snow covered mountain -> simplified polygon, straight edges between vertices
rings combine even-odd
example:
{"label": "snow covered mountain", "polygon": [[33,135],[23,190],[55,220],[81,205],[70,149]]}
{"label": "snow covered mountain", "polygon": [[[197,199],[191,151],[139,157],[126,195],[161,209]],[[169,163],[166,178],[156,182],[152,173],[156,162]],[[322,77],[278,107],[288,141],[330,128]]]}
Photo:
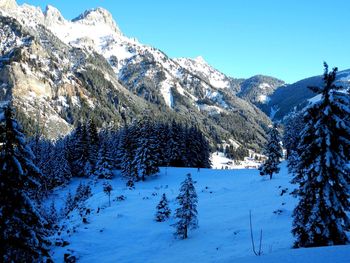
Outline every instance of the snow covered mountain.
{"label": "snow covered mountain", "polygon": [[184,68],[196,75],[207,82],[209,84],[214,87],[218,89],[229,89],[231,86],[231,79],[222,73],[212,67],[205,61],[203,57],[200,56],[194,59],[184,58],[179,58],[174,60],[177,62]]}
{"label": "snow covered mountain", "polygon": [[[319,86],[323,85],[323,75],[318,75],[320,76],[315,76],[301,80],[292,84],[282,86],[276,89],[271,96],[266,108],[262,108],[269,116],[272,110],[275,120],[281,120],[290,113],[295,110],[297,111],[303,108],[307,105],[308,101],[313,99],[316,95],[307,87],[312,86]],[[344,87],[345,88],[350,88],[350,68],[349,70],[338,71],[336,84]]]}
{"label": "snow covered mountain", "polygon": [[251,102],[260,107],[263,105],[268,103],[270,99],[269,96],[278,88],[284,85],[285,83],[278,79],[272,77],[260,75],[256,75],[243,81],[241,84],[241,89],[237,95],[242,98]]}
{"label": "snow covered mountain", "polygon": [[111,122],[120,124],[126,114],[129,121],[138,117],[146,108],[153,116],[174,117],[184,121],[196,123],[216,142],[232,139],[251,148],[258,148],[264,140],[265,128],[270,122],[269,118],[248,100],[240,98],[237,93],[241,91],[243,80],[233,79],[214,69],[201,58],[192,59],[171,59],[160,50],[140,43],[136,39],[125,37],[108,11],[101,8],[86,11],[72,21],[66,20],[56,8],[48,6],[44,12],[39,8],[24,4],[18,6],[14,0],[0,0],[0,10],[4,36],[0,51],[2,64],[0,69],[1,83],[13,96],[2,96],[3,101],[12,98],[22,113],[22,122],[29,118],[29,126],[34,127],[37,120],[48,128],[50,137],[56,137],[66,133],[79,118],[85,118],[91,114],[100,120],[99,126]]}

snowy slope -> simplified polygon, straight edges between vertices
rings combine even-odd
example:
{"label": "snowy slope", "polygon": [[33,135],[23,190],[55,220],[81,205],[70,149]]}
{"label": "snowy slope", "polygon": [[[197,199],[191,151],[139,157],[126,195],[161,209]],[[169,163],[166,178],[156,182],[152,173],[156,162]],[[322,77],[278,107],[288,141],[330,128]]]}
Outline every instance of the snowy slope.
{"label": "snowy slope", "polygon": [[174,60],[179,63],[181,66],[189,71],[194,73],[204,79],[214,87],[220,89],[230,88],[230,83],[228,77],[219,71],[215,69],[206,62],[203,57],[200,56],[194,59],[184,58],[179,58]]}
{"label": "snowy slope", "polygon": [[[108,207],[108,200],[102,189],[102,181],[98,182],[93,188],[93,196],[87,201],[86,205],[92,211],[88,218],[88,224],[81,223],[81,218],[73,212],[68,222],[70,232],[63,231],[62,238],[70,243],[67,247],[53,247],[53,256],[56,262],[62,262],[63,254],[68,252],[77,256],[80,262],[280,262],[281,258],[289,262],[341,262],[350,257],[350,246],[340,247],[292,250],[293,238],[290,231],[291,227],[291,213],[296,203],[295,199],[288,194],[281,195],[283,189],[290,193],[293,187],[289,184],[290,178],[286,171],[286,167],[282,165],[281,173],[271,181],[259,176],[257,170],[219,170],[201,169],[198,173],[197,169],[174,168],[162,169],[160,175],[143,183],[138,183],[135,190],[129,190],[124,187],[125,182],[118,178],[111,181],[114,189],[112,193],[113,201],[111,207]],[[173,236],[173,219],[163,223],[158,223],[153,220],[156,206],[160,199],[162,193],[166,193],[170,202],[170,206],[173,212],[176,206],[175,199],[178,193],[180,183],[189,171],[193,175],[199,197],[198,209],[199,219],[199,229],[190,232],[189,240],[176,240]],[[259,257],[253,256],[249,229],[249,210],[252,210],[254,234],[257,242],[259,231],[263,229],[263,240],[262,245],[263,255]],[[56,192],[53,198],[59,203],[63,200],[67,190]],[[115,201],[116,196],[125,195],[126,201]],[[74,181],[70,187],[74,193],[78,182]],[[102,210],[97,214],[98,206]]]}

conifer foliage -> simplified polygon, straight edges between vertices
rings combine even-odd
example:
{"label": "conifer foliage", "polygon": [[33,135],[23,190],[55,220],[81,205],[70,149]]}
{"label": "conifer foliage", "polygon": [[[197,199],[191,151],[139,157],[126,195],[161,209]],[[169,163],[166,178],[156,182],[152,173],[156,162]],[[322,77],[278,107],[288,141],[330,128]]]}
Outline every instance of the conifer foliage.
{"label": "conifer foliage", "polygon": [[40,174],[33,162],[34,157],[30,149],[25,142],[25,138],[18,123],[13,117],[12,109],[8,106],[5,110],[2,121],[1,130],[1,137],[2,143],[0,159],[0,254],[2,262],[42,262],[48,255],[47,242],[46,237],[47,231],[44,226],[46,222],[37,211],[35,203],[30,199],[29,190],[38,191],[40,187],[38,179],[33,173]]}
{"label": "conifer foliage", "polygon": [[321,95],[321,99],[310,106],[306,111],[304,118],[305,127],[302,131],[298,148],[299,156],[298,163],[294,170],[294,178],[292,182],[299,185],[297,192],[299,202],[293,213],[293,233],[296,238],[295,247],[309,247],[345,244],[348,240],[346,233],[350,226],[350,222],[347,214],[350,210],[349,197],[350,170],[347,164],[350,158],[345,153],[350,141],[350,125],[348,116],[350,116],[350,106],[349,96],[343,92],[343,87],[337,87],[334,83],[336,78],[337,68],[328,73],[328,65],[325,62],[324,87],[310,87],[314,92]]}
{"label": "conifer foliage", "polygon": [[185,179],[181,186],[179,196],[176,198],[179,204],[179,208],[177,208],[175,213],[175,217],[177,221],[174,225],[176,229],[175,235],[177,238],[184,239],[188,238],[188,229],[194,229],[198,228],[197,209],[198,198],[191,175],[192,174],[187,174]]}
{"label": "conifer foliage", "polygon": [[112,179],[113,175],[113,171],[112,160],[108,147],[106,143],[102,143],[99,152],[98,157],[94,171],[94,174],[97,178],[102,179]]}
{"label": "conifer foliage", "polygon": [[210,161],[210,147],[208,142],[202,132],[197,128],[192,126],[188,127],[172,121],[171,125],[164,123],[156,123],[149,120],[135,123],[122,129],[119,134],[119,150],[117,159],[120,163],[121,171],[123,176],[135,181],[143,180],[148,176],[155,174],[159,171],[158,167],[163,166],[186,167],[209,168],[211,164]]}
{"label": "conifer foliage", "polygon": [[154,175],[159,172],[159,167],[158,161],[159,157],[158,150],[159,146],[156,136],[155,138],[156,133],[153,131],[150,121],[140,123],[140,127],[139,138],[137,143],[138,149],[137,147],[135,159],[138,173],[138,177],[144,182],[146,176]]}
{"label": "conifer foliage", "polygon": [[285,121],[284,133],[283,138],[283,144],[287,151],[287,155],[288,167],[289,172],[292,173],[298,162],[298,144],[300,139],[300,135],[303,128],[304,128],[303,117],[303,113],[301,112],[297,112],[299,113],[294,113],[287,117]]}
{"label": "conifer foliage", "polygon": [[272,179],[272,175],[279,172],[280,168],[278,167],[281,161],[282,155],[282,148],[280,144],[280,136],[276,125],[275,125],[269,130],[268,137],[268,141],[264,152],[268,159],[265,162],[259,169],[260,171],[260,175],[269,175],[270,179]]}
{"label": "conifer foliage", "polygon": [[155,220],[158,222],[163,222],[170,217],[171,211],[169,207],[167,198],[164,192],[162,196],[162,197],[159,203],[156,208],[157,212],[156,210]]}

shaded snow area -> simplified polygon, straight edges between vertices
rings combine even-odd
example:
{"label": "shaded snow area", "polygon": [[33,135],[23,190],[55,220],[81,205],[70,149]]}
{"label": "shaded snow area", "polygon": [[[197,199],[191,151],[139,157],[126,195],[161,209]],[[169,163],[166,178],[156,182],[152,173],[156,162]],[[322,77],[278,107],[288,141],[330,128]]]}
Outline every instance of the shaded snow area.
{"label": "shaded snow area", "polygon": [[[108,207],[108,198],[103,191],[103,181],[99,181],[92,186],[92,195],[84,205],[92,211],[87,217],[87,223],[83,223],[77,212],[71,212],[70,217],[65,223],[69,226],[62,232],[61,237],[70,243],[65,247],[53,247],[53,257],[56,262],[63,262],[63,254],[68,252],[77,256],[79,262],[222,262],[349,262],[350,254],[350,246],[345,246],[308,249],[292,249],[293,239],[291,232],[291,213],[297,201],[289,194],[293,188],[289,183],[291,177],[287,174],[285,165],[282,163],[281,172],[271,180],[259,176],[258,170],[227,170],[176,168],[162,168],[160,174],[143,182],[136,183],[134,190],[127,189],[119,175],[111,181],[113,187],[111,207]],[[177,206],[176,197],[181,183],[188,172],[192,173],[198,195],[198,212],[199,228],[190,232],[187,240],[174,239],[173,217],[163,223],[154,222],[155,208],[164,192],[167,196],[173,214]],[[256,246],[258,246],[259,231],[263,230],[262,250],[264,255],[258,257],[252,254],[249,224],[249,210],[252,210],[252,220]],[[73,194],[79,182],[75,179],[67,188],[59,190],[52,196],[59,206],[70,188]],[[116,196],[125,196],[125,201],[117,201]]]}
{"label": "shaded snow area", "polygon": [[311,105],[316,103],[317,102],[321,100],[322,96],[322,94],[319,94],[309,99],[308,100],[308,101]]}

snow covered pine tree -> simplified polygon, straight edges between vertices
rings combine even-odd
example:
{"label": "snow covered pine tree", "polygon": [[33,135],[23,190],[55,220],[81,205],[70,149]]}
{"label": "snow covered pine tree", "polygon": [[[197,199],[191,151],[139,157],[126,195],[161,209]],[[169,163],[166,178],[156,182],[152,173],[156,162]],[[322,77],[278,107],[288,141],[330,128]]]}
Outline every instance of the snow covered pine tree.
{"label": "snow covered pine tree", "polygon": [[175,236],[181,239],[186,239],[188,236],[188,229],[194,229],[198,228],[197,209],[198,196],[195,190],[194,183],[192,179],[191,174],[187,174],[185,180],[182,184],[180,189],[180,193],[177,198],[178,204],[179,202],[180,207],[176,209],[175,213],[175,217],[178,221],[174,225],[176,228]]}
{"label": "snow covered pine tree", "polygon": [[349,185],[350,181],[348,164],[349,158],[345,153],[349,147],[350,137],[350,125],[348,116],[350,116],[350,102],[348,94],[344,93],[344,89],[334,84],[336,78],[337,68],[334,68],[332,72],[328,73],[328,66],[325,62],[324,87],[310,87],[315,92],[321,95],[321,99],[308,107],[304,116],[305,126],[301,134],[298,150],[300,154],[297,166],[294,170],[294,177],[292,182],[299,185],[297,192],[299,202],[293,213],[293,227],[292,232],[296,238],[294,247],[309,247],[346,244],[348,240],[346,233],[350,226],[350,222],[347,214],[350,210],[349,200],[350,196]]}
{"label": "snow covered pine tree", "polygon": [[284,146],[287,151],[288,171],[293,174],[293,169],[297,166],[298,158],[298,151],[297,147],[300,139],[300,134],[304,127],[303,118],[303,112],[299,112],[297,113],[293,113],[288,116],[285,120],[284,122],[285,124],[284,128],[283,143]]}
{"label": "snow covered pine tree", "polygon": [[112,159],[110,156],[109,149],[108,151],[106,142],[101,143],[97,161],[93,175],[100,179],[112,179],[113,175],[113,171],[112,173],[113,168],[112,163]]}
{"label": "snow covered pine tree", "polygon": [[49,258],[47,246],[49,242],[46,239],[47,230],[44,226],[46,222],[37,211],[35,203],[31,199],[28,193],[29,188],[35,191],[39,189],[37,178],[33,178],[31,171],[38,171],[32,161],[34,157],[30,149],[26,145],[24,136],[18,123],[13,117],[12,109],[8,105],[2,115],[1,137],[0,174],[0,258],[0,262],[42,262]]}
{"label": "snow covered pine tree", "polygon": [[165,193],[163,193],[162,197],[159,203],[156,208],[157,209],[155,217],[155,220],[158,222],[164,222],[170,216],[171,212],[171,211],[168,205],[168,201],[166,197]]}
{"label": "snow covered pine tree", "polygon": [[272,179],[272,175],[279,172],[280,168],[277,166],[281,163],[280,159],[282,158],[282,148],[280,144],[280,137],[276,124],[274,124],[274,125],[269,131],[268,137],[268,141],[266,147],[264,151],[265,154],[268,158],[263,165],[259,168],[260,172],[260,175],[269,175],[270,179]]}
{"label": "snow covered pine tree", "polygon": [[137,145],[136,155],[134,161],[137,168],[138,176],[143,181],[145,180],[146,176],[150,176],[155,174],[159,172],[158,161],[159,156],[157,150],[159,147],[158,141],[153,130],[152,123],[149,121],[145,121],[140,123],[140,137],[138,138]]}

